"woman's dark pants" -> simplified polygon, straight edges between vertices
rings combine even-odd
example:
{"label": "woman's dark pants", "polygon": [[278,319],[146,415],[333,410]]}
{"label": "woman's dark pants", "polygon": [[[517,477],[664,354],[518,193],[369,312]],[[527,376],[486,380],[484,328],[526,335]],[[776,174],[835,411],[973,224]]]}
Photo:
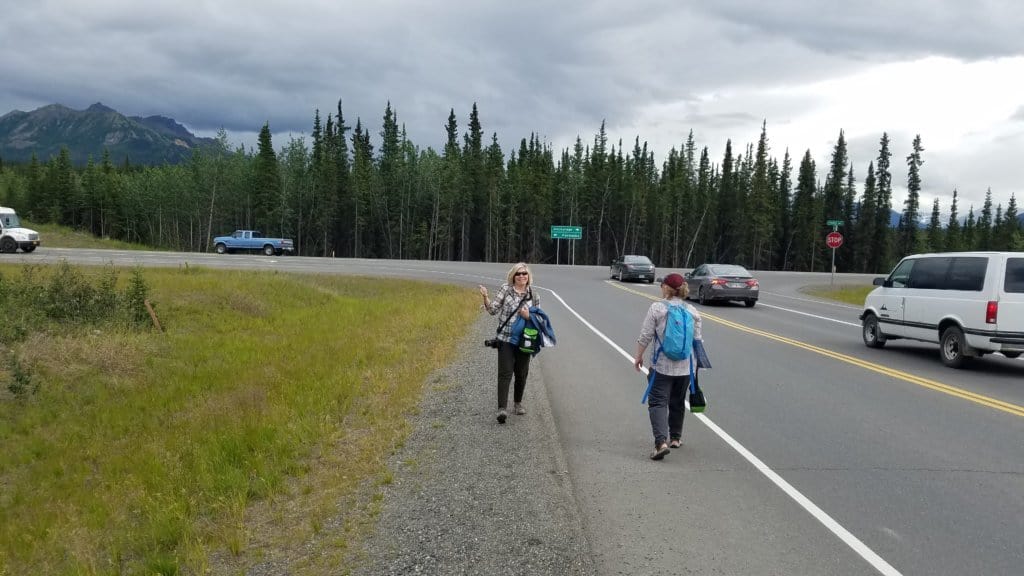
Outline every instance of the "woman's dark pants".
{"label": "woman's dark pants", "polygon": [[501,342],[498,351],[498,405],[499,409],[507,408],[508,393],[510,384],[514,376],[515,383],[514,388],[514,402],[520,403],[523,398],[531,358],[530,354],[521,352],[518,347],[506,342]]}
{"label": "woman's dark pants", "polygon": [[689,386],[690,376],[668,376],[655,371],[654,383],[648,398],[648,409],[656,448],[670,439],[681,439],[685,410],[684,400]]}

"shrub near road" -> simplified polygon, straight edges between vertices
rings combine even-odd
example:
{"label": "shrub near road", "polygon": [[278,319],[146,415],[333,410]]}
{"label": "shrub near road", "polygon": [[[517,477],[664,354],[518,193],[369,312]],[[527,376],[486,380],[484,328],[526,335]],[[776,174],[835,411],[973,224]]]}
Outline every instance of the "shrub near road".
{"label": "shrub near road", "polygon": [[[472,294],[457,288],[410,282],[383,282],[366,279],[182,269],[141,271],[165,333],[98,318],[79,321],[48,321],[11,336],[0,347],[0,574],[146,574],[203,573],[218,555],[246,564],[260,556],[259,547],[290,548],[302,543],[305,556],[330,557],[336,568],[359,531],[322,539],[314,538],[327,522],[351,512],[338,509],[339,502],[359,507],[357,487],[386,481],[385,459],[405,434],[405,415],[416,406],[425,377],[455,354],[450,338],[479,313]],[[17,266],[0,266],[4,288],[14,287],[23,272]],[[102,271],[82,271],[82,284],[102,285]],[[39,276],[61,273],[57,267],[32,269]],[[120,277],[117,289],[128,290],[132,279]],[[445,325],[443,343],[437,340],[438,323]],[[4,316],[19,313],[4,304]]]}

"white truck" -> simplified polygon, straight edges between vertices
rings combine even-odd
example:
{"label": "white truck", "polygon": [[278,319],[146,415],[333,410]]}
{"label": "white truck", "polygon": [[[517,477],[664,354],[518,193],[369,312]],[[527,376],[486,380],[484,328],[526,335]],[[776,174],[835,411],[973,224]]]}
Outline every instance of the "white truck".
{"label": "white truck", "polygon": [[0,206],[0,253],[15,253],[19,248],[26,253],[34,251],[40,244],[39,234],[34,230],[21,227],[21,222],[14,209]]}

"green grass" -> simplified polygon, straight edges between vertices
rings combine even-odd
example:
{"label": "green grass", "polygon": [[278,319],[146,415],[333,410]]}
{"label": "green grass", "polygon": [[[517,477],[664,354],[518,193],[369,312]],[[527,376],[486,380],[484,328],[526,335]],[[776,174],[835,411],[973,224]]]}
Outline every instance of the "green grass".
{"label": "green grass", "polygon": [[98,238],[87,232],[60,225],[23,222],[23,226],[39,232],[42,247],[128,250],[154,250],[156,249],[145,245],[125,242],[108,238]]}
{"label": "green grass", "polygon": [[[370,279],[213,271],[194,268],[143,271],[165,332],[87,329],[32,334],[6,351],[0,345],[0,358],[10,358],[0,371],[0,574],[163,574],[206,573],[214,565],[238,574],[270,553],[310,574],[345,566],[351,547],[370,527],[380,503],[359,487],[390,482],[385,460],[407,433],[406,417],[416,406],[429,373],[453,359],[452,338],[479,313],[472,291],[417,282],[382,282]],[[38,386],[31,396],[8,394],[17,366]],[[313,538],[340,514],[347,530],[342,538]],[[17,274],[16,266],[0,266],[3,275]],[[444,345],[427,345],[436,341],[442,323]]]}
{"label": "green grass", "polygon": [[876,287],[872,285],[865,286],[861,285],[841,285],[833,289],[826,287],[814,287],[805,289],[805,292],[813,296],[847,303],[859,306],[863,306],[866,295]]}

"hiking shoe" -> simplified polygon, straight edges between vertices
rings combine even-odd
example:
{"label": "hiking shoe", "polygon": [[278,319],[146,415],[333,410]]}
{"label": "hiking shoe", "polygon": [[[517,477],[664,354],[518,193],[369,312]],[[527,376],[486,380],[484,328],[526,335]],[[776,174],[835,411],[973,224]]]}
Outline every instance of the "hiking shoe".
{"label": "hiking shoe", "polygon": [[497,415],[497,421],[502,424],[504,424],[507,418],[507,411],[503,408],[498,410]]}
{"label": "hiking shoe", "polygon": [[670,450],[667,444],[660,444],[654,452],[651,453],[650,458],[653,460],[659,460],[663,459],[666,455],[670,453]]}
{"label": "hiking shoe", "polygon": [[523,407],[521,403],[515,403],[514,406],[514,413],[517,415],[525,415],[526,411],[524,407]]}

